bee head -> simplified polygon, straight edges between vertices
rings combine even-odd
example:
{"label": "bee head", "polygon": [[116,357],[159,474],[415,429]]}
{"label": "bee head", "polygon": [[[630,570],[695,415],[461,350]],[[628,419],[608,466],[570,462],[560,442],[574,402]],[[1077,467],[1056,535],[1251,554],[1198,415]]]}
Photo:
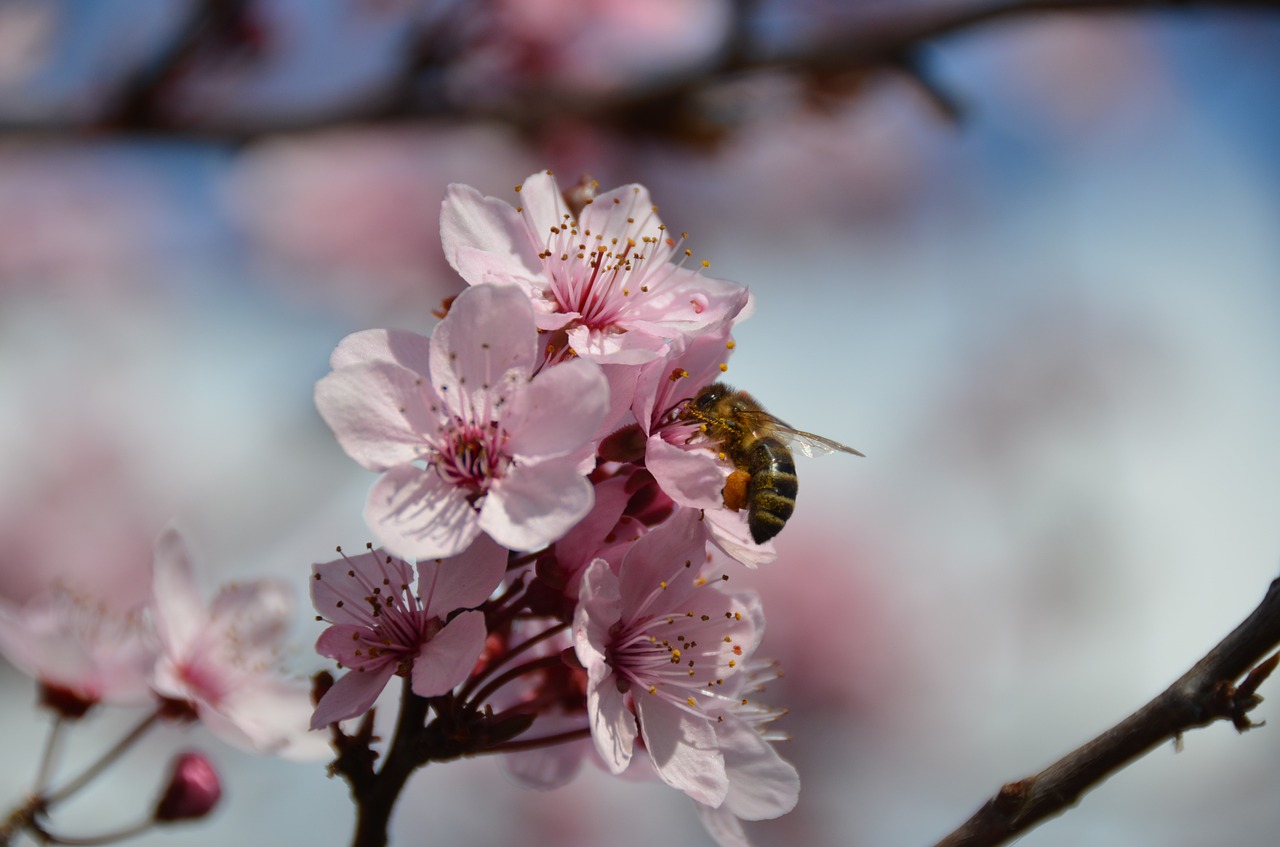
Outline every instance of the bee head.
{"label": "bee head", "polygon": [[693,408],[704,413],[710,413],[722,399],[733,391],[729,386],[721,382],[716,382],[699,390],[690,403]]}

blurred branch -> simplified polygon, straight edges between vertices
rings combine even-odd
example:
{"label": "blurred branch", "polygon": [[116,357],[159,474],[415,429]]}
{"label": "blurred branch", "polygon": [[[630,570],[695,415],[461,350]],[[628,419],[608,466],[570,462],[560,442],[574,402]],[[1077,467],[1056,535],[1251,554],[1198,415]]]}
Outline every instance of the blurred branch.
{"label": "blurred branch", "polygon": [[[469,28],[490,4],[462,5],[472,17],[462,21],[458,13],[421,28],[411,39],[399,70],[380,93],[360,103],[344,102],[331,110],[298,115],[220,116],[207,110],[187,110],[181,120],[163,102],[198,51],[211,51],[254,12],[250,0],[199,0],[186,27],[123,87],[123,94],[93,128],[118,133],[183,136],[238,143],[277,132],[314,130],[352,122],[381,123],[424,119],[499,122],[530,133],[567,119],[625,132],[693,142],[714,141],[727,128],[706,115],[705,96],[718,87],[752,73],[785,72],[819,86],[830,79],[855,79],[871,71],[906,74],[945,117],[956,118],[960,112],[955,99],[927,74],[920,51],[932,41],[1006,20],[1070,13],[1229,9],[1280,9],[1280,0],[990,0],[967,5],[881,3],[858,13],[844,29],[807,44],[772,50],[753,42],[751,22],[756,0],[739,0],[722,49],[704,65],[625,89],[595,95],[548,86],[526,86],[482,99],[451,96],[445,84],[451,66],[467,57],[470,35],[486,31],[482,21]],[[88,128],[57,116],[24,122],[0,122],[0,133],[62,134]]]}
{"label": "blurred branch", "polygon": [[[1220,720],[1230,720],[1240,733],[1256,726],[1247,715],[1262,699],[1255,691],[1280,662],[1280,653],[1263,660],[1280,642],[1280,579],[1273,580],[1262,602],[1252,614],[1173,685],[1128,718],[1032,777],[1006,784],[963,825],[937,843],[936,847],[987,847],[1006,843],[1044,820],[1073,806],[1086,791],[1161,743],[1171,739],[1180,743],[1182,732]],[[1237,686],[1233,682],[1243,676],[1244,680]]]}

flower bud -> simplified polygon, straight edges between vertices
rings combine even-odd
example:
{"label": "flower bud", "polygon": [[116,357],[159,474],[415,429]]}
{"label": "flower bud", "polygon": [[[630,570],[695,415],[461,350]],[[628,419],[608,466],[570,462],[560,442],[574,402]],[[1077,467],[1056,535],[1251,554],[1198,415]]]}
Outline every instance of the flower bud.
{"label": "flower bud", "polygon": [[188,752],[180,755],[174,760],[173,769],[167,789],[157,805],[153,818],[159,822],[168,822],[197,819],[205,816],[214,808],[221,796],[221,789],[218,775],[210,761],[200,753]]}

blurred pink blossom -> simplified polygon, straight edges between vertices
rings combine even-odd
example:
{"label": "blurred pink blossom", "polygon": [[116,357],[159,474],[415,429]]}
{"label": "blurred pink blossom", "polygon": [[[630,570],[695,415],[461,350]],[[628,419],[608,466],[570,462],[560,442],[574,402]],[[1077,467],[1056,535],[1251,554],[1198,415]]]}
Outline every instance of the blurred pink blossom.
{"label": "blurred pink blossom", "polygon": [[172,527],[157,540],[152,614],[161,650],[154,683],[156,692],[164,698],[186,704],[211,731],[230,743],[251,750],[301,759],[325,754],[320,736],[306,736],[311,709],[309,688],[286,678],[279,664],[292,610],[288,585],[268,579],[224,586],[209,604],[201,598],[186,543]]}

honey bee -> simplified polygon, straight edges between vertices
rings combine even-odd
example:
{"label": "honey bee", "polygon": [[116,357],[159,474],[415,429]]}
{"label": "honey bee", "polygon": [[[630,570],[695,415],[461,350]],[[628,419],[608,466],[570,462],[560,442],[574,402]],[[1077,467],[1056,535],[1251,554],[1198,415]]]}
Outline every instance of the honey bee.
{"label": "honey bee", "polygon": [[864,454],[839,442],[793,428],[768,412],[749,394],[718,382],[702,388],[692,399],[685,402],[679,415],[682,420],[699,423],[704,434],[719,445],[721,456],[735,466],[722,491],[726,507],[736,512],[746,506],[748,527],[756,544],[764,543],[778,534],[794,511],[798,482],[790,446],[811,457],[838,451],[860,456]]}

